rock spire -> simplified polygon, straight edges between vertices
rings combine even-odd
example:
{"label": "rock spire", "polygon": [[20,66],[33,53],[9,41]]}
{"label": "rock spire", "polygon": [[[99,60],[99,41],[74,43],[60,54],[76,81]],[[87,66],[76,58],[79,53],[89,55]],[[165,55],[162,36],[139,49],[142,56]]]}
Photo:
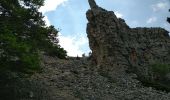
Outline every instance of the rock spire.
{"label": "rock spire", "polygon": [[98,8],[97,4],[96,4],[95,0],[88,0],[91,10],[92,9]]}

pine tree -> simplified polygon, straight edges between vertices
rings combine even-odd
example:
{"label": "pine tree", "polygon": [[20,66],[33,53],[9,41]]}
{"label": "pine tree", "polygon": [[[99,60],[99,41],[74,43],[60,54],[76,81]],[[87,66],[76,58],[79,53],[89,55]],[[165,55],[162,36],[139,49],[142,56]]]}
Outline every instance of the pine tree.
{"label": "pine tree", "polygon": [[[170,24],[170,17],[168,17],[167,20]],[[169,11],[170,13],[170,8]]]}
{"label": "pine tree", "polygon": [[[44,1],[45,0],[0,0],[0,71],[8,70],[25,71],[39,69],[40,64],[38,63],[40,62],[39,57],[39,51],[43,51],[48,52],[55,51],[57,55],[55,56],[62,56],[59,58],[64,58],[66,55],[66,51],[58,45],[58,40],[54,37],[56,37],[58,32],[53,26],[47,27],[45,25],[44,21],[42,20],[43,18],[42,13],[38,12],[38,9],[43,5]],[[54,43],[54,38],[56,39]]]}

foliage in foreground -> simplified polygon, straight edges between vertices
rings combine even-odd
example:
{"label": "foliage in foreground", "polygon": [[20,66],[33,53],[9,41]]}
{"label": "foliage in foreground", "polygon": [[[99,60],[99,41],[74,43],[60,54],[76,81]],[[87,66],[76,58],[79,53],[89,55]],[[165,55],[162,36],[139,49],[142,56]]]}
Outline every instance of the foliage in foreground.
{"label": "foliage in foreground", "polygon": [[24,72],[22,71],[36,70],[40,68],[40,64],[39,53],[41,51],[47,52],[47,54],[50,54],[54,56],[58,56],[60,58],[65,58],[66,56],[66,51],[58,45],[58,39],[56,39],[58,31],[52,26],[47,27],[44,22],[43,20],[43,16],[42,15],[38,10],[43,4],[44,0],[1,0],[0,5],[0,71],[8,70],[12,70]]}
{"label": "foliage in foreground", "polygon": [[143,85],[147,86],[151,87],[150,86],[155,88],[156,89],[168,92],[170,92],[170,83],[169,85],[170,80],[168,79],[166,75],[170,73],[170,65],[168,64],[157,63],[150,65],[151,69],[150,67],[151,71],[151,75],[150,77],[145,79],[146,78],[140,77],[139,79],[143,84]]}

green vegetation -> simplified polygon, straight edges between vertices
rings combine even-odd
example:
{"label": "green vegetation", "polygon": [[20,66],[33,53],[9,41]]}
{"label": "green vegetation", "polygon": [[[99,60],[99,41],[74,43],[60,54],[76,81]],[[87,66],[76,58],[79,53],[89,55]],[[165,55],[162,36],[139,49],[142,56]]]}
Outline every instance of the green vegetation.
{"label": "green vegetation", "polygon": [[152,75],[147,78],[139,77],[138,78],[143,84],[143,85],[151,87],[154,87],[156,89],[168,92],[170,92],[170,86],[169,82],[166,78],[166,76],[169,72],[170,74],[170,66],[169,64],[165,64],[158,63],[150,65],[151,73]]}
{"label": "green vegetation", "polygon": [[58,30],[57,30],[52,26],[47,27],[42,19],[44,19],[43,18],[42,14],[37,10],[43,5],[44,0],[1,0],[0,7],[0,72],[7,70],[10,70],[24,72],[29,72],[32,70],[36,70],[40,69],[40,60],[39,53],[42,51],[50,55],[56,56],[60,58],[65,58],[66,56],[66,52],[63,48],[62,49],[58,43],[58,39],[56,39],[58,32]]}
{"label": "green vegetation", "polygon": [[150,65],[152,66],[152,71],[153,71],[155,75],[159,75],[163,77],[167,74],[170,73],[170,65],[166,64],[157,63],[157,64]]}
{"label": "green vegetation", "polygon": [[146,80],[148,81],[141,79],[143,78],[138,79],[141,81],[143,85],[148,87],[152,87],[158,90],[169,92],[170,92],[170,88],[169,84],[165,84],[158,81],[153,81],[149,80],[151,81]]}
{"label": "green vegetation", "polygon": [[[167,22],[169,22],[170,24],[170,17],[167,17]],[[170,13],[170,8],[169,11]]]}

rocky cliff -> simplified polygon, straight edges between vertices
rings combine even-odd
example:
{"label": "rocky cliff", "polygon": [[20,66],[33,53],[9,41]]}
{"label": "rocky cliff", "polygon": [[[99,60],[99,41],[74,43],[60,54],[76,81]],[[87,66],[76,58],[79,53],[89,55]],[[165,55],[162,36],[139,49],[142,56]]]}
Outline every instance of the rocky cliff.
{"label": "rocky cliff", "polygon": [[[9,72],[5,74],[1,73],[0,76],[0,99],[3,100],[170,100],[170,91],[164,91],[164,89],[159,90],[152,85],[147,86],[142,83],[137,77],[147,78],[152,76],[152,74],[149,66],[156,63],[165,64],[167,68],[169,68],[170,60],[170,39],[167,31],[161,28],[131,28],[127,25],[123,19],[118,19],[112,11],[107,11],[97,6],[94,0],[88,0],[91,8],[87,13],[88,24],[87,28],[87,32],[92,53],[93,63],[96,65],[91,65],[91,61],[86,58],[82,58],[78,59],[74,58],[69,58],[66,60],[56,58],[41,54],[41,63],[42,67],[40,72],[36,72],[32,76],[19,73]],[[162,87],[160,84],[157,86]],[[169,75],[170,78],[170,72]]]}
{"label": "rocky cliff", "polygon": [[90,4],[91,9],[87,11],[86,15],[88,20],[87,29],[87,33],[89,40],[89,44],[92,51],[93,62],[100,67],[100,69],[108,71],[113,73],[116,72],[123,73],[129,69],[135,71],[138,75],[142,77],[144,76],[148,77],[150,73],[149,71],[149,67],[147,67],[157,63],[165,64],[169,65],[170,63],[170,38],[168,34],[168,33],[169,32],[162,28],[131,28],[124,22],[126,21],[120,18],[117,18],[113,11],[108,11],[102,8],[97,6],[94,2],[94,0],[89,0],[89,2],[92,1]]}

